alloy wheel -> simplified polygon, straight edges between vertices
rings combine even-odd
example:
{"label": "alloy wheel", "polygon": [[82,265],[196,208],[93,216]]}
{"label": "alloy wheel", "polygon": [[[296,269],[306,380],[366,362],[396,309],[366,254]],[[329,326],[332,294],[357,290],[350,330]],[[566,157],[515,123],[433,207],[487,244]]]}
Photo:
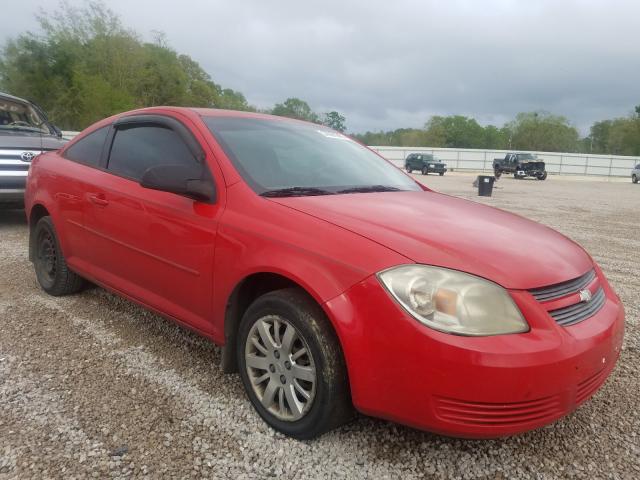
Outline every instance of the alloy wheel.
{"label": "alloy wheel", "polygon": [[266,410],[280,420],[292,422],[299,420],[309,412],[315,398],[317,379],[316,366],[308,344],[292,324],[278,315],[270,315],[258,319],[251,328],[247,337],[244,354],[247,374],[258,400]]}

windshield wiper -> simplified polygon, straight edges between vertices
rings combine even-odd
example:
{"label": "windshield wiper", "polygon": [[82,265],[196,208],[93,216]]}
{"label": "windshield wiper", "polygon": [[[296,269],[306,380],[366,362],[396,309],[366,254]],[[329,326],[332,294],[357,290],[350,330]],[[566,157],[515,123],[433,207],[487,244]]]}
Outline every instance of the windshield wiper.
{"label": "windshield wiper", "polygon": [[296,187],[292,187],[279,189],[269,190],[259,194],[264,197],[282,197],[305,196],[332,195],[335,192],[313,187],[302,187],[298,186]]}
{"label": "windshield wiper", "polygon": [[347,193],[360,193],[379,192],[400,191],[400,189],[396,187],[383,185],[372,185],[368,186],[355,187],[341,190],[335,192],[340,194]]}

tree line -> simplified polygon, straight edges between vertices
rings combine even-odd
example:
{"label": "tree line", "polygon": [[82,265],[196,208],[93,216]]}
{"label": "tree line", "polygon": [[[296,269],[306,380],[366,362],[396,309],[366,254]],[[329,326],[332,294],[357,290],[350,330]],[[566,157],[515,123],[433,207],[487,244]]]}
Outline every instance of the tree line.
{"label": "tree line", "polygon": [[[120,112],[138,108],[161,105],[192,106],[249,111],[257,111],[240,92],[220,86],[191,56],[176,53],[167,43],[164,35],[157,33],[153,42],[145,42],[133,31],[124,27],[121,18],[99,1],[87,2],[83,7],[75,7],[62,0],[60,7],[35,16],[41,29],[39,33],[30,32],[9,40],[0,51],[0,90],[38,103],[47,113],[52,122],[66,130],[81,130],[98,120]],[[294,97],[264,112],[323,123],[342,131],[346,129],[344,116],[331,111],[321,115],[312,112],[307,103]]]}
{"label": "tree line", "polygon": [[403,128],[390,131],[370,132],[354,135],[366,145],[412,146],[509,150],[524,150],[558,152],[572,152],[640,156],[640,106],[637,106],[634,113],[627,117],[605,120],[594,123],[586,137],[581,137],[578,131],[565,117],[553,115],[547,112],[533,112],[519,113],[514,119],[500,127],[492,125],[482,126],[475,119],[459,115],[431,117],[422,128]]}
{"label": "tree line", "polygon": [[[293,97],[262,110],[250,105],[242,93],[220,85],[193,59],[172,49],[162,34],[156,34],[153,42],[145,42],[133,31],[125,27],[119,17],[99,1],[90,1],[82,7],[75,7],[63,1],[53,13],[36,15],[41,32],[23,34],[7,42],[0,51],[0,90],[35,101],[47,111],[51,120],[63,129],[80,130],[102,118],[130,109],[160,105],[192,106],[264,112],[323,124],[343,132],[347,130],[346,117],[337,111],[317,113],[303,100]],[[544,112],[523,112],[502,126],[482,125],[472,118],[459,115],[431,117],[422,128],[404,128],[388,131],[369,132],[351,135],[367,145],[529,150],[597,153],[623,155],[640,155],[640,105],[627,117],[604,120],[594,123],[586,137],[581,137],[577,129],[564,117]]]}

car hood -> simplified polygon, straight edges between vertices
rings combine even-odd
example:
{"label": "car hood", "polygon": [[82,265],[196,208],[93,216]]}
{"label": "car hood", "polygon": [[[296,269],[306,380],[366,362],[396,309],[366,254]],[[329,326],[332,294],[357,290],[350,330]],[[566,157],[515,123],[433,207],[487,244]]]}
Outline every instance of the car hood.
{"label": "car hood", "polygon": [[451,268],[484,277],[510,289],[527,289],[550,285],[578,277],[594,267],[591,258],[579,245],[552,229],[514,214],[473,202],[430,191],[420,192],[388,192],[304,197],[274,198],[273,201],[337,225],[385,246],[415,262]]}
{"label": "car hood", "polygon": [[13,131],[2,131],[0,128],[0,148],[20,149],[31,150],[56,150],[61,148],[65,145],[66,141],[54,136],[35,132]]}

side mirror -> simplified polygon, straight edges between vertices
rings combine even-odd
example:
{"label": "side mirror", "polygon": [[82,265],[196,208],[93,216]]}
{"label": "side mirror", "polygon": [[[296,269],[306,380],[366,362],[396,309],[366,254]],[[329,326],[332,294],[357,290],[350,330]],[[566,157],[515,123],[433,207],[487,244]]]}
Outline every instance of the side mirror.
{"label": "side mirror", "polygon": [[52,129],[54,134],[60,139],[62,139],[63,135],[63,134],[60,128],[59,128],[55,125],[51,124],[51,129]]}
{"label": "side mirror", "polygon": [[202,167],[195,166],[192,168],[181,165],[157,165],[146,170],[139,182],[142,187],[157,190],[164,191],[193,198],[194,200],[212,203],[215,199],[215,188],[213,183],[209,180],[203,179],[203,171]]}

